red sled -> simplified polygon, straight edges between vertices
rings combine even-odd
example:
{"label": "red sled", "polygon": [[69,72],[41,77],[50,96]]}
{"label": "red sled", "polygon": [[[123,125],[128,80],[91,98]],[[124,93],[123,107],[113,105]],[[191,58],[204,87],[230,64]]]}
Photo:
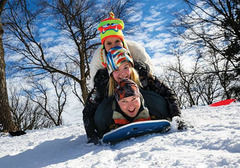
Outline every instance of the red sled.
{"label": "red sled", "polygon": [[219,106],[228,105],[233,102],[237,100],[235,99],[225,99],[227,100],[223,100],[212,104],[209,106],[216,107],[214,106]]}

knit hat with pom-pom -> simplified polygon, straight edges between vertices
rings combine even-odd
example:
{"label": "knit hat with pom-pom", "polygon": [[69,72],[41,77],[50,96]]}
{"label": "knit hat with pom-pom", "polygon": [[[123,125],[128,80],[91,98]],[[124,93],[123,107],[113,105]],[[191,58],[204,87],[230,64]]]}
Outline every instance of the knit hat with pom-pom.
{"label": "knit hat with pom-pom", "polygon": [[101,21],[98,27],[98,29],[100,32],[100,37],[102,45],[103,45],[106,38],[111,37],[117,37],[124,41],[124,36],[122,30],[123,28],[124,30],[124,22],[121,20],[117,18],[115,18],[115,16],[113,12],[110,12],[110,17],[105,19]]}
{"label": "knit hat with pom-pom", "polygon": [[134,64],[132,57],[128,51],[124,48],[120,46],[116,46],[112,48],[111,48],[107,54],[107,67],[109,75],[115,70],[121,66],[124,62],[130,62],[133,68]]}

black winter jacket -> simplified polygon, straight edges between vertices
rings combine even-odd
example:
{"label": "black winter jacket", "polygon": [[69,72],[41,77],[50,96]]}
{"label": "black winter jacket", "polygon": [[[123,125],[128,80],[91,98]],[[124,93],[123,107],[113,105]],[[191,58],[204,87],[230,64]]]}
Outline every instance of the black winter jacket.
{"label": "black winter jacket", "polygon": [[[90,93],[85,105],[85,107],[83,110],[83,116],[84,126],[89,140],[92,137],[97,136],[97,131],[96,133],[94,122],[94,118],[95,112],[98,106],[103,100],[104,98],[108,96],[108,89],[107,84],[108,86],[109,75],[107,70],[106,68],[104,69],[99,69],[94,78],[94,87]],[[169,111],[171,118],[175,116],[180,116],[181,113],[178,105],[177,98],[173,91],[166,85],[158,79],[155,77],[149,74],[149,68],[147,64],[140,62],[134,62],[134,67],[137,71],[139,75],[142,86],[142,89],[146,90],[150,90],[156,92],[163,97],[166,101],[168,105]]]}

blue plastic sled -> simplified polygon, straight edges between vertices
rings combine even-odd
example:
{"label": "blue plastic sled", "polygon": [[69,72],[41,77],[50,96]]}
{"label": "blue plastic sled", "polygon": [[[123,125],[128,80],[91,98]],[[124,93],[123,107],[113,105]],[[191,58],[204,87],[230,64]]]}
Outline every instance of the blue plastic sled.
{"label": "blue plastic sled", "polygon": [[149,120],[151,121],[146,121],[136,122],[129,124],[123,126],[107,133],[103,135],[102,142],[107,143],[114,144],[121,141],[132,138],[132,137],[136,137],[147,134],[156,133],[164,133],[170,130],[170,122],[166,120]]}

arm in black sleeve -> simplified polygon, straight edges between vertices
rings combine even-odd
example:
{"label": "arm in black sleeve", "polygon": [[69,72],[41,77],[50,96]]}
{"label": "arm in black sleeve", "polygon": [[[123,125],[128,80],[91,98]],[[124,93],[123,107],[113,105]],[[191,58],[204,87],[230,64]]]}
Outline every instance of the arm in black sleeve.
{"label": "arm in black sleeve", "polygon": [[181,116],[181,113],[177,98],[176,94],[165,84],[157,78],[155,77],[148,77],[148,86],[149,90],[155,91],[165,99],[167,103],[169,108],[169,112],[172,119],[175,116]]}
{"label": "arm in black sleeve", "polygon": [[85,105],[84,109],[83,110],[83,119],[84,125],[88,139],[92,137],[97,135],[96,130],[95,132],[94,118],[95,112],[98,106],[101,102],[102,100],[97,92],[95,88],[90,92],[90,93]]}
{"label": "arm in black sleeve", "polygon": [[171,117],[171,119],[175,121],[179,130],[187,129],[188,127],[192,128],[192,127],[189,123],[185,122],[181,115],[181,113],[177,98],[176,94],[166,85],[163,82],[156,78],[152,77],[148,77],[148,86],[147,86],[149,90],[155,91],[160,94],[159,95],[163,96],[166,101],[168,105],[169,111],[169,113]]}
{"label": "arm in black sleeve", "polygon": [[95,129],[94,118],[95,113],[98,106],[103,100],[106,94],[106,87],[109,79],[107,70],[106,69],[102,69],[97,72],[94,78],[94,87],[90,93],[83,110],[83,119],[84,125],[88,139],[88,142],[90,142],[96,139],[97,139],[97,133]]}
{"label": "arm in black sleeve", "polygon": [[138,61],[139,62],[134,62],[134,67],[137,71],[138,72],[141,83],[144,90],[150,90],[156,92],[163,97],[166,101],[168,105],[169,111],[171,118],[175,116],[180,116],[181,114],[177,99],[177,97],[173,91],[165,84],[157,78],[150,74],[149,71],[149,66],[145,63]]}

